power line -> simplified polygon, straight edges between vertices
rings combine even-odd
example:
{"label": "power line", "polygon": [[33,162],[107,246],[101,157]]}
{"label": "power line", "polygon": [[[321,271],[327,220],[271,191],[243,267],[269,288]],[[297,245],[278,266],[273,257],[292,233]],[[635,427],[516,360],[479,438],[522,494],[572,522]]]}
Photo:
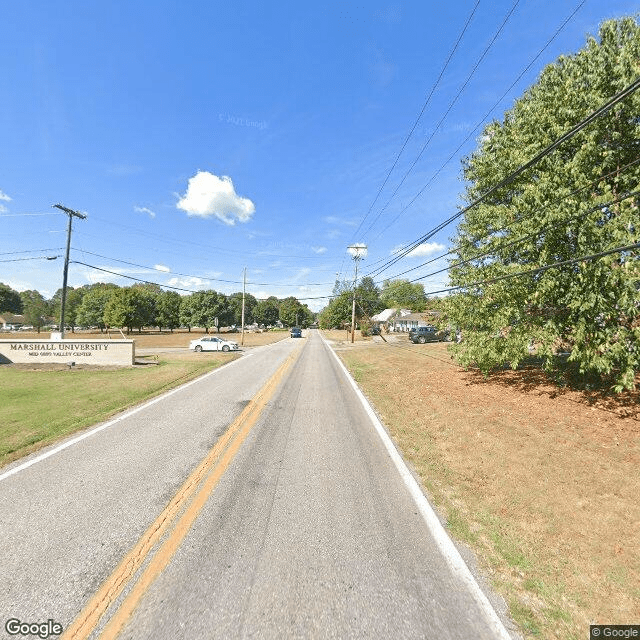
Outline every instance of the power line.
{"label": "power line", "polygon": [[422,107],[409,132],[405,138],[403,144],[376,195],[366,214],[361,221],[353,236],[354,240],[357,235],[364,222],[371,212],[389,179],[399,160],[409,140],[412,136],[445,72],[463,37],[481,1],[477,0],[460,33],[440,72],[438,77],[432,86],[428,95]]}
{"label": "power line", "polygon": [[407,206],[403,207],[393,220],[385,227],[380,231],[373,241],[377,240],[380,236],[396,222],[399,218],[416,200],[465,145],[495,109],[509,93],[542,54],[555,39],[566,25],[573,18],[586,2],[586,0],[582,0],[572,12],[557,29],[553,35],[539,51],[508,88],[478,122],[463,141],[449,157],[431,177],[416,196],[413,198]]}
{"label": "power line", "polygon": [[571,129],[545,148],[530,160],[508,175],[488,190],[481,196],[455,214],[451,216],[421,237],[406,246],[400,254],[381,267],[366,275],[377,275],[404,257],[420,244],[434,235],[483,201],[494,192],[508,184],[525,171],[533,166],[583,129],[596,119],[608,111],[614,106],[635,92],[640,86],[640,76],[630,85],[615,95],[606,103],[590,114]]}
{"label": "power line", "polygon": [[46,249],[28,250],[23,250],[19,251],[7,252],[0,253],[0,255],[12,255],[26,253],[42,253],[47,252],[60,251],[64,249],[64,247],[59,247],[57,248]]}
{"label": "power line", "polygon": [[516,0],[509,11],[498,29],[478,60],[458,92],[437,124],[429,137],[420,150],[418,155],[403,176],[400,182],[382,209],[380,210],[363,235],[367,234],[391,202],[408,176],[413,170],[427,147],[435,136],[438,130],[456,103],[473,76],[487,54],[499,36],[507,22],[515,10],[521,0]]}
{"label": "power line", "polygon": [[581,257],[559,262],[529,270],[514,273],[474,282],[467,284],[431,292],[425,293],[426,296],[447,292],[493,283],[515,277],[519,277],[543,272],[553,268],[557,268],[574,264],[593,260],[610,255],[640,249],[640,242],[633,244]]}
{"label": "power line", "polygon": [[[519,244],[528,239],[539,235],[545,231],[555,226],[563,225],[569,222],[574,222],[591,214],[596,211],[605,209],[613,205],[635,196],[640,195],[640,191],[635,191],[608,203],[596,206],[584,213],[570,218],[557,221],[544,226],[538,230],[520,237],[501,246],[498,250],[501,251],[511,246]],[[496,251],[486,251],[486,252],[478,254],[470,258],[456,262],[445,268],[415,279],[411,282],[426,279],[455,267],[467,264],[477,259],[493,255],[499,256]]]}
{"label": "power line", "polygon": [[[540,234],[545,230],[555,226],[562,225],[579,220],[594,212],[605,209],[626,199],[640,195],[640,191],[634,191],[621,196],[616,199],[609,202],[596,205],[584,213],[547,224],[536,231],[522,236],[503,245],[496,251],[486,251],[466,260],[459,261],[445,268],[417,278],[413,282],[436,275],[453,267],[459,266],[489,255],[498,255],[497,251],[501,251],[506,248],[522,242],[527,239]],[[392,279],[400,276],[425,266],[451,254],[459,251],[461,247],[454,247],[446,253],[436,257],[422,264],[390,277]],[[589,185],[560,199],[548,206],[557,204],[590,186]],[[509,227],[503,227],[487,234],[479,239],[475,239],[475,242],[487,238],[493,234],[507,229]],[[633,163],[640,162],[640,158]]]}
{"label": "power line", "polygon": [[[128,265],[150,270],[164,272],[163,270],[153,267],[111,257],[86,250],[78,249],[74,249],[74,251],[79,251],[83,253]],[[264,283],[247,281],[247,283],[256,286],[269,286],[284,287],[307,286],[326,286],[333,285],[333,282],[317,283],[304,283],[304,286],[297,283]],[[227,283],[232,284],[243,284],[243,281],[231,280],[211,277],[204,275],[185,274],[171,270],[165,273],[179,276],[205,279],[210,281]]]}
{"label": "power line", "polygon": [[[232,254],[245,257],[260,255],[267,258],[291,258],[309,260],[320,260],[327,258],[323,255],[317,255],[313,256],[307,255],[285,255],[263,251],[239,251],[198,242],[180,239],[173,237],[168,237],[161,234],[143,230],[133,226],[106,220],[92,215],[92,220],[97,220],[102,223],[130,230],[141,235],[152,237],[174,245],[178,243],[205,248],[205,249],[219,252]],[[85,232],[82,234],[88,236],[92,235]]]}

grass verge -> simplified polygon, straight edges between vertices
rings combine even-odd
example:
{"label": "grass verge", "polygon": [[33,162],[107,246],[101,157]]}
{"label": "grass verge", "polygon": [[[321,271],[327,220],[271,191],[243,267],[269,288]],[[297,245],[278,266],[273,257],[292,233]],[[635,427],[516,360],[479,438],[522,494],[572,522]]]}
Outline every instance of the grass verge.
{"label": "grass verge", "polygon": [[468,544],[509,606],[511,616],[525,637],[564,640],[588,637],[590,624],[637,624],[640,607],[640,505],[637,498],[640,493],[640,423],[636,396],[604,397],[598,403],[592,395],[569,391],[563,392],[528,379],[530,372],[509,372],[487,379],[452,365],[443,344],[405,345],[365,344],[336,349],[380,415],[406,460],[413,466],[434,503],[445,517],[451,536]]}
{"label": "grass verge", "polygon": [[163,356],[157,364],[114,369],[92,368],[27,369],[9,365],[0,366],[0,467],[88,426],[101,422],[110,416],[199,376],[237,357],[233,355],[197,354],[197,356]]}

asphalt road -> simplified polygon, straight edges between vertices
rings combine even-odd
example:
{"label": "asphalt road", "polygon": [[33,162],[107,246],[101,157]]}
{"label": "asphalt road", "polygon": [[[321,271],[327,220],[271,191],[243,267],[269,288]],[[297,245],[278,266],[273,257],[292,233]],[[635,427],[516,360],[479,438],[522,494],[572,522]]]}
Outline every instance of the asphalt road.
{"label": "asphalt road", "polygon": [[64,637],[114,637],[134,639],[219,638],[387,638],[480,639],[505,637],[496,618],[451,563],[376,432],[370,418],[331,352],[315,331],[307,339],[283,341],[263,347],[72,444],[49,457],[7,476],[25,461],[0,470],[0,638],[11,638],[3,627],[10,617],[26,622],[55,621],[65,627]]}

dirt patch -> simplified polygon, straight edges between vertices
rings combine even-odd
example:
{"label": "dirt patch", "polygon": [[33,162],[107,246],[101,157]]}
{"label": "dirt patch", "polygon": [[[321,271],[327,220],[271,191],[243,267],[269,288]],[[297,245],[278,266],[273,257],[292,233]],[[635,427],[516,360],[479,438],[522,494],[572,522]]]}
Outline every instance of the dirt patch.
{"label": "dirt patch", "polygon": [[640,430],[638,394],[629,392],[618,396],[555,388],[538,370],[503,371],[489,377],[453,365],[444,344],[411,345],[370,343],[338,351],[372,401],[402,452],[419,475],[433,501],[441,508],[453,535],[471,545],[510,606],[511,614],[526,636],[563,639],[588,637],[590,623],[636,623],[640,617],[640,479]]}

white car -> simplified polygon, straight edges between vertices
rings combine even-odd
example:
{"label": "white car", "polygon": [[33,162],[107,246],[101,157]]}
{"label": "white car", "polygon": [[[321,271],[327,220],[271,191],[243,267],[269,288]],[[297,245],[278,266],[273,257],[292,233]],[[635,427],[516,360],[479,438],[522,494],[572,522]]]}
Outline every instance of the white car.
{"label": "white car", "polygon": [[226,352],[234,350],[238,350],[238,344],[232,341],[224,340],[218,337],[204,337],[200,339],[190,341],[189,348],[197,352],[206,351],[222,351]]}

